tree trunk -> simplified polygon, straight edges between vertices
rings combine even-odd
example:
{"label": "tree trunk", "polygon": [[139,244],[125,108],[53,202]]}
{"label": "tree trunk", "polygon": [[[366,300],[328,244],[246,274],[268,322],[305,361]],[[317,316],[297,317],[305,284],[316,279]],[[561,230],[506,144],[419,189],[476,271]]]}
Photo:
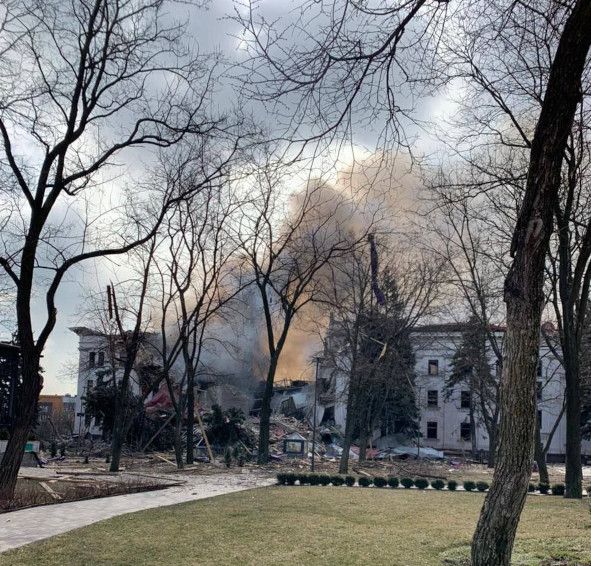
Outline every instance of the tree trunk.
{"label": "tree trunk", "polygon": [[360,429],[359,444],[359,462],[365,462],[367,457],[367,448],[369,433],[367,426],[363,422]]}
{"label": "tree trunk", "polygon": [[109,471],[112,472],[118,472],[119,470],[121,454],[125,438],[127,398],[127,387],[121,387],[117,398],[114,422],[111,444],[111,459]]}
{"label": "tree trunk", "polygon": [[548,470],[546,462],[546,454],[543,449],[541,438],[541,429],[539,419],[537,419],[536,426],[535,451],[534,457],[538,468],[539,477],[540,483],[543,483],[549,485],[549,477]]}
{"label": "tree trunk", "polygon": [[489,440],[489,448],[487,462],[487,467],[491,469],[495,467],[495,463],[497,446],[497,433],[496,426],[491,426],[488,432]]}
{"label": "tree trunk", "polygon": [[277,354],[271,357],[264,391],[261,403],[259,439],[258,446],[258,453],[257,464],[266,464],[269,460],[269,447],[270,427],[271,405],[271,401],[273,394],[273,389],[274,379],[278,361]]}
{"label": "tree trunk", "polygon": [[194,444],[194,434],[195,418],[194,414],[195,410],[194,381],[194,375],[193,371],[189,371],[187,377],[187,428],[186,451],[186,463],[189,465],[194,463],[194,453],[195,449]]}
{"label": "tree trunk", "polygon": [[33,422],[38,399],[42,386],[42,382],[39,370],[39,358],[32,357],[27,359],[23,354],[22,361],[22,382],[21,389],[16,400],[16,419],[11,429],[6,449],[0,464],[0,506],[12,499],[16,487],[18,474],[22,461],[29,433]]}
{"label": "tree trunk", "polygon": [[179,413],[181,414],[177,413],[175,421],[174,447],[175,453],[175,458],[178,469],[183,469],[184,467],[183,455],[182,438],[181,434],[182,430],[182,411]]}
{"label": "tree trunk", "polygon": [[[350,452],[353,441],[354,428],[357,421],[357,415],[358,405],[357,401],[360,387],[359,378],[355,369],[350,372],[349,386],[347,394],[347,408],[345,426],[345,430],[343,442],[343,450],[339,465],[339,474],[348,474]],[[352,366],[355,367],[354,361]]]}
{"label": "tree trunk", "polygon": [[565,393],[566,409],[566,453],[565,462],[566,466],[565,483],[565,498],[582,499],[582,476],[581,443],[582,439],[581,428],[581,392],[578,362],[577,363],[578,354],[569,352],[563,356],[565,363],[565,375],[566,389]]}
{"label": "tree trunk", "polygon": [[591,0],[578,0],[564,27],[552,66],[540,115],[532,143],[526,189],[516,225],[511,248],[513,263],[505,281],[505,301],[507,305],[507,322],[506,345],[500,396],[501,404],[497,459],[492,485],[485,499],[472,544],[472,566],[509,566],[516,531],[527,493],[533,455],[536,420],[536,369],[539,352],[541,314],[543,306],[543,284],[545,260],[553,227],[552,209],[560,186],[563,155],[581,94],[581,78],[591,42]]}

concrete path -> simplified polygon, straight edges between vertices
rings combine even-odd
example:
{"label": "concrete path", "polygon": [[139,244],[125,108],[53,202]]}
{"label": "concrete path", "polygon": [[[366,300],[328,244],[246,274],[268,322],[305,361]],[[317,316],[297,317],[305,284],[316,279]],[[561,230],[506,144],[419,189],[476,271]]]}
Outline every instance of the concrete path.
{"label": "concrete path", "polygon": [[170,478],[177,481],[186,480],[186,484],[161,490],[43,506],[0,514],[0,552],[14,548],[59,534],[116,516],[132,512],[206,498],[228,493],[240,491],[274,484],[275,480],[255,474],[223,474],[207,476],[183,476],[176,474]]}

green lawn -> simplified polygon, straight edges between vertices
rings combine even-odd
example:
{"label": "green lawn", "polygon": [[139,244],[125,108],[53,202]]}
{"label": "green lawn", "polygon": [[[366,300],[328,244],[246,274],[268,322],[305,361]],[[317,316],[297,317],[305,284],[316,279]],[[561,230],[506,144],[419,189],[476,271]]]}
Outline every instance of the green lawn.
{"label": "green lawn", "polygon": [[[456,565],[465,564],[469,542],[483,498],[483,494],[334,487],[274,487],[245,492],[122,516],[1,555],[0,565],[90,565],[101,564],[258,565],[392,565],[409,566],[449,564]],[[521,565],[555,564],[554,560],[568,559],[558,564],[591,565],[591,518],[587,501],[570,501],[550,496],[529,496],[519,531],[514,563]]]}

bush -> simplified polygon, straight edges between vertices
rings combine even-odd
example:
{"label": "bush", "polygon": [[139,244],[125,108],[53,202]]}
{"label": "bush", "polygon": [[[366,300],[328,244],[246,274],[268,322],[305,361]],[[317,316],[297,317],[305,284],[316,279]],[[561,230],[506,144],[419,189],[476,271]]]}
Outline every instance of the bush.
{"label": "bush", "polygon": [[388,483],[389,487],[393,488],[397,488],[399,485],[399,481],[397,477],[389,477],[387,481],[388,481]]}
{"label": "bush", "polygon": [[385,477],[374,477],[373,479],[373,483],[376,487],[381,488],[382,488],[386,487],[388,483]]}
{"label": "bush", "polygon": [[476,486],[479,492],[484,492],[490,488],[488,487],[490,487],[488,483],[484,481],[480,481],[476,483]]}
{"label": "bush", "polygon": [[539,490],[541,494],[547,494],[550,488],[551,487],[547,484],[543,483],[539,483],[538,486],[538,490]]}
{"label": "bush", "polygon": [[441,490],[445,487],[445,483],[444,481],[440,479],[436,479],[436,480],[431,481],[431,487],[435,489],[436,490]]}
{"label": "bush", "polygon": [[414,482],[415,486],[419,489],[421,490],[426,489],[429,485],[429,481],[423,478],[417,478]]}
{"label": "bush", "polygon": [[308,481],[310,485],[315,486],[320,484],[319,474],[309,474],[308,477]]}
{"label": "bush", "polygon": [[414,480],[410,478],[402,478],[400,481],[401,485],[406,489],[410,489],[414,484]]}
{"label": "bush", "polygon": [[447,486],[448,490],[453,491],[455,491],[456,490],[458,485],[457,481],[453,480],[449,480]]}
{"label": "bush", "polygon": [[472,491],[477,488],[475,482],[471,481],[465,481],[463,484],[464,489],[467,491]]}
{"label": "bush", "polygon": [[299,480],[299,484],[302,485],[310,484],[309,483],[308,474],[298,474],[297,479]]}
{"label": "bush", "polygon": [[561,483],[559,484],[553,484],[552,487],[552,495],[563,496],[564,496],[565,490],[565,485]]}
{"label": "bush", "polygon": [[335,475],[331,477],[331,482],[333,486],[342,486],[344,482],[345,481],[343,477],[339,475]]}
{"label": "bush", "polygon": [[330,485],[331,481],[331,477],[329,475],[325,474],[321,474],[320,476],[319,474],[319,481],[320,485],[325,486],[326,486]]}
{"label": "bush", "polygon": [[285,474],[285,482],[286,484],[291,486],[295,485],[295,483],[299,476],[297,474],[293,473],[289,473]]}
{"label": "bush", "polygon": [[536,491],[537,488],[535,484],[531,483],[530,483],[528,487],[528,492],[532,493]]}
{"label": "bush", "polygon": [[286,475],[288,474],[282,473],[278,473],[276,476],[278,484],[280,485],[284,485],[286,482]]}
{"label": "bush", "polygon": [[363,476],[358,478],[358,482],[359,486],[364,487],[368,487],[372,484],[372,480],[369,478]]}
{"label": "bush", "polygon": [[355,485],[356,481],[355,477],[349,475],[345,477],[345,484],[349,487],[351,487]]}

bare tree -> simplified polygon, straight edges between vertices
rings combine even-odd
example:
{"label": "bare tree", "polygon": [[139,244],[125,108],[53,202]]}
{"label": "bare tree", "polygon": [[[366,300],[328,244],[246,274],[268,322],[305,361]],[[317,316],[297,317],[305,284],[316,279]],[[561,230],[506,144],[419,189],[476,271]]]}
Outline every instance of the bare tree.
{"label": "bare tree", "polygon": [[252,284],[258,291],[263,313],[269,360],[260,413],[259,463],[266,463],[269,456],[269,426],[275,373],[293,321],[304,307],[312,302],[318,294],[321,273],[329,264],[355,248],[363,238],[348,225],[354,211],[351,201],[321,182],[311,182],[301,191],[286,200],[283,167],[267,158],[264,165],[255,170],[251,179],[253,187],[250,206],[244,208],[244,215],[236,237],[240,245],[246,269],[251,271]]}
{"label": "bare tree", "polygon": [[505,300],[507,304],[507,335],[501,394],[501,414],[498,455],[493,482],[485,500],[472,545],[472,561],[476,566],[492,564],[509,565],[516,529],[526,496],[533,453],[533,440],[535,429],[535,376],[539,346],[539,331],[544,300],[543,285],[545,262],[553,227],[552,208],[559,193],[564,153],[581,95],[581,82],[591,41],[591,1],[579,0],[574,6],[563,28],[548,80],[541,110],[532,142],[526,188],[511,247],[513,262],[505,283]]}
{"label": "bare tree", "polygon": [[[41,386],[40,358],[57,319],[56,294],[66,274],[81,262],[106,255],[123,254],[152,237],[170,205],[182,195],[161,194],[156,223],[146,226],[139,219],[112,230],[118,212],[99,209],[104,188],[114,175],[115,160],[127,149],[138,147],[167,148],[191,132],[204,142],[229,125],[208,113],[208,92],[215,75],[202,57],[191,54],[184,44],[185,26],[165,23],[162,0],[138,3],[130,0],[86,0],[71,2],[27,0],[23,2],[5,3],[0,41],[3,80],[0,89],[0,131],[3,153],[2,176],[9,181],[2,186],[3,196],[13,205],[3,210],[3,247],[0,264],[13,282],[16,295],[16,314],[22,358],[22,383],[17,393],[17,415],[0,469],[0,500],[11,497]],[[47,315],[35,336],[31,311],[32,295],[43,287]],[[135,203],[151,193],[135,191]],[[207,169],[215,175],[216,163]],[[99,230],[110,224],[111,231]]]}

